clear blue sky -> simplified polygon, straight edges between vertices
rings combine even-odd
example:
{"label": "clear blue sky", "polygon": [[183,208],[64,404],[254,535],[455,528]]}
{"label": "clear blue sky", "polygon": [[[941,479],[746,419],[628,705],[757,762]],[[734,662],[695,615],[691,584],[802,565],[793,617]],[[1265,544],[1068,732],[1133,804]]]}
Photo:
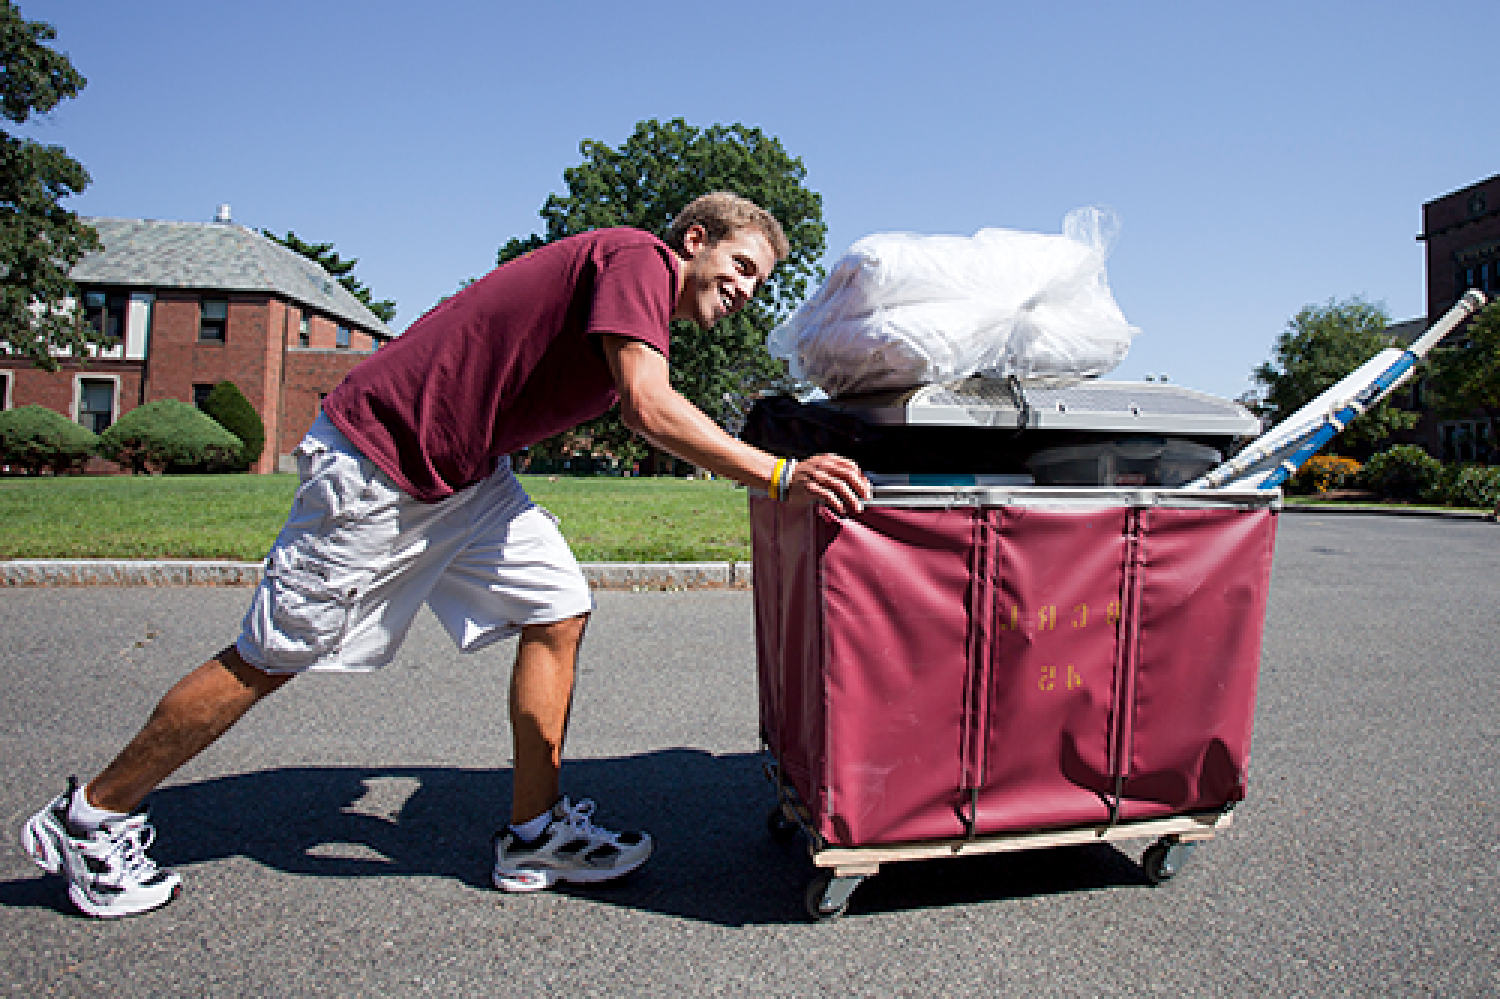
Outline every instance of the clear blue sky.
{"label": "clear blue sky", "polygon": [[238,223],[335,243],[379,297],[397,300],[399,330],[467,278],[487,272],[505,239],[539,230],[538,210],[588,137],[617,146],[643,118],[757,125],[805,163],[808,185],[823,195],[831,257],[871,231],[967,233],[989,225],[1056,233],[1067,210],[1092,203],[1113,206],[1125,225],[1108,276],[1127,318],[1143,331],[1114,378],[1167,372],[1176,383],[1236,396],[1286,320],[1305,304],[1362,294],[1404,320],[1425,311],[1421,204],[1500,171],[1492,43],[1500,33],[1500,3],[1486,2],[1033,3],[687,3],[274,0],[229,4],[192,0],[20,0],[24,16],[50,22],[89,87],[24,134],[63,145],[89,168],[95,183],[68,206],[86,214],[205,221],[226,201]]}

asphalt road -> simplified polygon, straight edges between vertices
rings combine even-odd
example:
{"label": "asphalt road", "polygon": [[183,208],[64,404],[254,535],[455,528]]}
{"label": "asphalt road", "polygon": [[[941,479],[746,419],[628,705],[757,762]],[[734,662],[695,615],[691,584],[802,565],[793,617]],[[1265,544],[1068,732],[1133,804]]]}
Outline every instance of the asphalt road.
{"label": "asphalt road", "polygon": [[170,681],[233,636],[248,592],[221,588],[0,590],[0,819],[0,989],[10,995],[753,994],[757,995],[1494,994],[1500,991],[1500,550],[1500,528],[1484,523],[1296,513],[1283,516],[1267,629],[1249,797],[1229,832],[1202,848],[1178,878],[1153,888],[1135,866],[1142,843],[893,865],[860,888],[845,919],[809,924],[801,900],[811,868],[797,847],[772,844],[762,826],[771,798],[758,768],[750,597],[743,592],[603,593],[585,650],[565,784],[574,794],[597,797],[606,825],[650,828],[659,844],[651,864],[621,884],[588,891],[505,897],[488,888],[488,836],[508,807],[508,734],[503,703],[510,651],[461,658],[425,614],[398,662],[375,676],[298,678],[153,796],[157,858],[185,874],[184,897],[153,915],[104,923],[72,914],[59,879],[42,876],[21,853],[13,833],[73,772],[90,777],[135,729]]}

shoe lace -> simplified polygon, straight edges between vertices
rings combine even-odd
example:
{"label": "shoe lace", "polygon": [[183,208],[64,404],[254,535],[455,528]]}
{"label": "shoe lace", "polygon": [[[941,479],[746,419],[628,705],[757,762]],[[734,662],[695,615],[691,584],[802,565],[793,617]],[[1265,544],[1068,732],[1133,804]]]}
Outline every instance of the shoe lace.
{"label": "shoe lace", "polygon": [[121,880],[140,882],[144,881],[157,871],[157,864],[145,853],[155,839],[155,829],[141,816],[133,816],[128,819],[106,830],[108,845],[101,858],[108,864],[113,874]]}
{"label": "shoe lace", "polygon": [[600,838],[612,838],[614,834],[610,831],[594,825],[590,818],[597,807],[592,799],[583,799],[572,805],[565,797],[560,804],[564,822],[577,834],[591,839]]}

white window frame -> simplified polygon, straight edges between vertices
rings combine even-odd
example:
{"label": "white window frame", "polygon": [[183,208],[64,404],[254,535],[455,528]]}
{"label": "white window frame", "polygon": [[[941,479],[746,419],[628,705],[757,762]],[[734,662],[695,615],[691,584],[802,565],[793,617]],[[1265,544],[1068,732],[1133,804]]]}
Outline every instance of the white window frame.
{"label": "white window frame", "polygon": [[120,419],[120,376],[93,372],[80,372],[74,374],[70,420],[81,425],[82,409],[82,395],[84,382],[109,382],[113,383],[111,409],[111,426]]}
{"label": "white window frame", "polygon": [[15,389],[16,374],[14,369],[8,369],[0,368],[0,379],[3,379],[3,387],[0,387],[0,411],[8,410],[13,407],[13,397]]}

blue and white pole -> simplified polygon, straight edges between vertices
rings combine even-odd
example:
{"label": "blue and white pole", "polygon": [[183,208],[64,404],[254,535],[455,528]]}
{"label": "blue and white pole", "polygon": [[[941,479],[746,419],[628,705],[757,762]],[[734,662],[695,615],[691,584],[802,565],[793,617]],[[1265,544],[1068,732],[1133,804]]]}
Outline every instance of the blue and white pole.
{"label": "blue and white pole", "polygon": [[1191,489],[1246,489],[1269,490],[1278,488],[1335,435],[1409,379],[1416,363],[1465,319],[1482,309],[1488,300],[1478,289],[1470,289],[1443,317],[1407,348],[1386,348],[1282,422],[1242,450],[1238,455],[1184,487]]}

